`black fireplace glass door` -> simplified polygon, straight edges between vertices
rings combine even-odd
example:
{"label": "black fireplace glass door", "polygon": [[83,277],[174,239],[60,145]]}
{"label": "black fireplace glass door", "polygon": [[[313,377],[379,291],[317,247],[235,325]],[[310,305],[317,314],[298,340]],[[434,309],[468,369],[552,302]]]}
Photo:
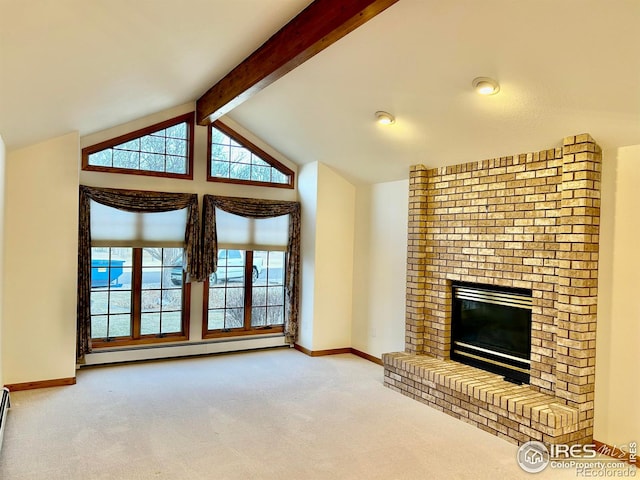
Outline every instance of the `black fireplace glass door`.
{"label": "black fireplace glass door", "polygon": [[500,287],[460,284],[453,284],[451,344],[451,359],[481,368],[488,371],[504,375],[506,379],[520,383],[529,383],[531,339],[531,292]]}

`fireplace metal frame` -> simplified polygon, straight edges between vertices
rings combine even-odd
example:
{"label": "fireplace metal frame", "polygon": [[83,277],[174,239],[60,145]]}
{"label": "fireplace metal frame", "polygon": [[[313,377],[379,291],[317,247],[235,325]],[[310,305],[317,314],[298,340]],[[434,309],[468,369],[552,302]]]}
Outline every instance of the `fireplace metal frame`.
{"label": "fireplace metal frame", "polygon": [[[501,287],[490,285],[457,282],[451,284],[452,292],[451,341],[450,358],[456,361],[502,375],[508,381],[519,384],[528,384],[530,380],[531,352],[531,328],[532,294],[531,290]],[[462,303],[466,300],[476,302],[481,304],[512,308],[528,312],[528,317],[525,321],[525,326],[528,330],[528,348],[522,348],[520,352],[514,352],[490,346],[481,342],[464,341],[460,339]]]}

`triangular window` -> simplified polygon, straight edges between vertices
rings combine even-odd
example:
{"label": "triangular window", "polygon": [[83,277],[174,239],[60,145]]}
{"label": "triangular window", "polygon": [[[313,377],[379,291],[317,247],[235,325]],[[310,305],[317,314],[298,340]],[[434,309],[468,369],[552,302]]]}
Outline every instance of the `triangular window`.
{"label": "triangular window", "polygon": [[194,117],[193,112],[185,115],[132,132],[83,149],[82,154],[82,166],[83,170],[146,175],[176,178],[193,178],[193,147]]}
{"label": "triangular window", "polygon": [[293,188],[294,182],[294,172],[283,164],[220,121],[215,121],[209,130],[208,155],[209,161],[207,181],[234,183],[285,188]]}

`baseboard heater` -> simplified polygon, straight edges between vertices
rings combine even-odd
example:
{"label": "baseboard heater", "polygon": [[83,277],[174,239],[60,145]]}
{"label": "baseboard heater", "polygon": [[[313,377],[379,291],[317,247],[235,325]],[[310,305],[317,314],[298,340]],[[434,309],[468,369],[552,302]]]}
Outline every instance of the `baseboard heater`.
{"label": "baseboard heater", "polygon": [[0,407],[0,451],[2,447],[4,433],[6,424],[6,418],[7,412],[10,407],[10,397],[8,388],[3,388],[1,392]]}

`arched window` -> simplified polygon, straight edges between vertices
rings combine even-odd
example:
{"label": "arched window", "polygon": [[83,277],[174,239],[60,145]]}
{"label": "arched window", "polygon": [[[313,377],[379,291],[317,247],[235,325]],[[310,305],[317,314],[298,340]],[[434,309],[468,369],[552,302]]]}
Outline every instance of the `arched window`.
{"label": "arched window", "polygon": [[82,149],[82,166],[84,170],[191,179],[193,178],[193,156],[194,114],[190,113]]}
{"label": "arched window", "polygon": [[208,158],[209,158],[207,180],[214,182],[222,182],[284,188],[294,188],[294,172],[264,151],[220,121],[216,121],[209,127]]}

